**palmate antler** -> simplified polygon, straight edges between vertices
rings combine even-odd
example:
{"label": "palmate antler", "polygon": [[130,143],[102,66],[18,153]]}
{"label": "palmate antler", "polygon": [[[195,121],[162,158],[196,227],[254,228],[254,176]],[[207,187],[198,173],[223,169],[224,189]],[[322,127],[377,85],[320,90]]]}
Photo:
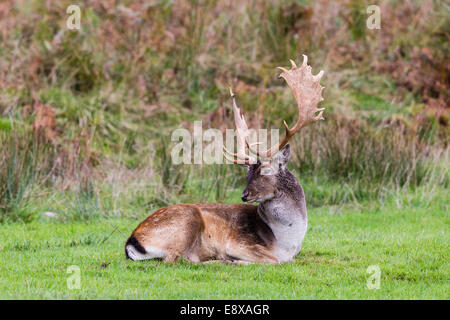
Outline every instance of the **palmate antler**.
{"label": "palmate antler", "polygon": [[[224,151],[224,155],[226,159],[234,163],[247,164],[247,165],[256,163],[257,159],[246,154],[246,150],[248,149],[248,141],[250,134],[248,127],[243,115],[237,105],[235,99],[235,95],[230,87],[230,94],[232,98],[233,104],[233,109],[237,140],[237,153],[232,153],[223,147]],[[232,156],[233,158],[228,157]]]}
{"label": "palmate antler", "polygon": [[[279,77],[284,78],[291,90],[297,103],[298,113],[298,118],[296,123],[291,129],[284,120],[286,132],[284,137],[279,143],[264,151],[252,147],[261,143],[256,143],[250,144],[249,139],[249,130],[244,118],[240,113],[240,109],[236,106],[234,95],[230,89],[230,93],[233,99],[233,108],[238,140],[242,143],[236,154],[231,153],[225,149],[228,154],[234,157],[245,161],[250,160],[257,161],[252,157],[246,155],[245,151],[248,149],[257,156],[266,160],[270,160],[280,150],[285,146],[294,135],[297,132],[302,128],[310,124],[323,119],[322,115],[324,108],[317,108],[317,105],[323,100],[322,91],[325,88],[320,85],[320,80],[323,75],[323,70],[314,76],[311,72],[311,67],[307,65],[307,56],[303,55],[304,59],[302,64],[299,68],[291,59],[291,70],[279,67],[283,71]],[[226,156],[228,160],[238,163],[237,159],[231,160]]]}

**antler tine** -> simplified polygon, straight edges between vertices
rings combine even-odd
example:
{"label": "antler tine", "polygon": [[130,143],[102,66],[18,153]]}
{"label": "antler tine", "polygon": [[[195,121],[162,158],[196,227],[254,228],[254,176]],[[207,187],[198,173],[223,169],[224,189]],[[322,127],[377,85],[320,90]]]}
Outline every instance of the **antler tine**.
{"label": "antler tine", "polygon": [[325,88],[320,85],[320,80],[323,75],[323,70],[314,76],[311,72],[311,68],[307,63],[308,59],[306,55],[303,55],[304,59],[302,65],[298,68],[294,61],[290,60],[292,69],[288,70],[282,67],[277,67],[282,70],[282,72],[279,77],[284,78],[292,92],[297,103],[298,117],[296,124],[291,129],[285,121],[283,122],[286,132],[285,136],[280,142],[264,152],[253,150],[252,145],[248,148],[254,153],[260,157],[267,158],[271,158],[288,143],[292,136],[302,128],[314,122],[324,119],[322,114],[325,108],[317,108],[317,105],[323,100],[322,91]]}
{"label": "antler tine", "polygon": [[239,161],[236,159],[232,158],[227,155],[227,153],[223,153],[223,155],[227,160],[236,164],[239,164]]}
{"label": "antler tine", "polygon": [[243,160],[249,160],[252,158],[245,154],[242,154],[234,153],[230,152],[225,146],[223,147],[224,153],[235,158],[237,158]]}
{"label": "antler tine", "polygon": [[[248,127],[243,115],[242,115],[240,110],[236,103],[234,93],[230,87],[230,95],[232,99],[233,107],[234,118],[236,130],[236,136],[238,141],[237,148],[237,153],[233,153],[229,151],[224,147],[224,157],[228,160],[234,163],[241,164],[245,164],[249,165],[253,163],[256,163],[256,159],[246,154],[246,151],[248,147],[247,139],[249,135]],[[245,160],[243,162],[238,160]],[[232,156],[233,158],[228,157]]]}

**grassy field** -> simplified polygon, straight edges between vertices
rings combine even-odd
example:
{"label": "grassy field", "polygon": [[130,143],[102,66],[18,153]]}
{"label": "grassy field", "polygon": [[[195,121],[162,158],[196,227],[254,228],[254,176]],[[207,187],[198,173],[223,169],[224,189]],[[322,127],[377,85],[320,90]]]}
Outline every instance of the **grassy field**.
{"label": "grassy field", "polygon": [[[201,298],[372,299],[449,298],[449,267],[450,69],[450,7],[443,1],[380,1],[381,29],[366,28],[368,0],[327,1],[323,0],[263,0],[241,1],[215,0],[172,0],[80,1],[81,29],[70,30],[67,26],[69,0],[14,0],[0,2],[0,298]],[[202,130],[234,128],[228,88],[232,88],[251,128],[282,129],[283,119],[292,127],[296,118],[295,100],[275,67],[288,67],[290,58],[300,64],[305,53],[315,75],[323,69],[324,121],[308,127],[291,140],[291,158],[288,165],[302,183],[306,195],[310,223],[303,249],[294,262],[278,266],[242,266],[178,264],[165,265],[158,261],[132,262],[124,260],[123,243],[139,222],[156,209],[170,204],[205,202],[238,203],[246,181],[243,169],[233,165],[175,165],[170,154],[176,142],[170,140],[175,129],[193,130],[194,121],[202,121]],[[81,274],[81,289],[67,289],[68,266],[79,266]],[[380,290],[370,290],[367,286],[369,266],[378,266],[381,272]],[[46,211],[56,214],[54,218],[45,217]]]}
{"label": "grassy field", "polygon": [[[448,194],[443,190],[429,201],[423,201],[423,189],[414,194],[406,195],[401,202],[388,203],[379,207],[368,205],[360,207],[344,206],[338,211],[325,207],[309,210],[309,229],[302,250],[294,262],[276,266],[264,265],[237,266],[192,264],[185,261],[175,264],[164,264],[159,261],[146,261],[134,262],[125,260],[123,250],[125,240],[138,221],[129,219],[101,219],[88,222],[66,223],[38,221],[27,224],[7,224],[2,226],[0,237],[1,262],[0,267],[0,298],[5,299],[87,299],[276,299],[450,299],[449,282],[450,273],[449,256],[449,237]],[[381,272],[380,289],[368,289],[367,282],[371,274],[366,271],[371,265],[378,266]],[[68,289],[67,280],[72,274],[67,274],[67,268],[73,265],[80,267],[80,289]]]}

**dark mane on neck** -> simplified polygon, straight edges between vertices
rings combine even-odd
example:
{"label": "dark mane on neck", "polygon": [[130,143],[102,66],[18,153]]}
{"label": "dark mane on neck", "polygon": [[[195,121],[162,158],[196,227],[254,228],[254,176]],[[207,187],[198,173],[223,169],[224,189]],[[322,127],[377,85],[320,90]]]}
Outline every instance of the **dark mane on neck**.
{"label": "dark mane on neck", "polygon": [[294,175],[286,168],[280,168],[277,174],[278,181],[279,185],[279,189],[284,195],[292,198],[297,201],[304,201],[304,193],[302,188],[300,184]]}

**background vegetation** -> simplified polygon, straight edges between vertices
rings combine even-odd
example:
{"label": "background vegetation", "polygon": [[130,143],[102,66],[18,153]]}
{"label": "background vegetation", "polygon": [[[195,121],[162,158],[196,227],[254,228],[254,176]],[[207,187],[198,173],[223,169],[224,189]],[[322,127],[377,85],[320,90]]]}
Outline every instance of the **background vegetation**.
{"label": "background vegetation", "polygon": [[255,127],[281,128],[283,119],[292,124],[296,113],[294,100],[283,82],[278,77],[277,66],[287,66],[290,58],[301,62],[301,54],[306,54],[315,73],[323,69],[325,121],[305,129],[295,138],[290,166],[304,186],[311,215],[315,212],[366,214],[396,210],[403,212],[419,207],[425,215],[432,209],[445,233],[434,233],[435,238],[444,237],[443,245],[448,247],[448,169],[450,61],[450,7],[443,1],[376,1],[381,9],[381,30],[366,28],[368,0],[329,1],[112,1],[81,1],[81,31],[68,30],[66,9],[73,1],[35,1],[15,0],[0,3],[0,222],[4,231],[23,222],[44,223],[50,219],[62,222],[133,219],[123,234],[128,234],[137,222],[156,208],[173,203],[210,201],[238,203],[245,179],[241,168],[231,165],[172,165],[170,156],[172,131],[178,127],[192,128],[194,120],[202,120],[205,128],[233,128],[228,87],[232,85],[249,122]]}

